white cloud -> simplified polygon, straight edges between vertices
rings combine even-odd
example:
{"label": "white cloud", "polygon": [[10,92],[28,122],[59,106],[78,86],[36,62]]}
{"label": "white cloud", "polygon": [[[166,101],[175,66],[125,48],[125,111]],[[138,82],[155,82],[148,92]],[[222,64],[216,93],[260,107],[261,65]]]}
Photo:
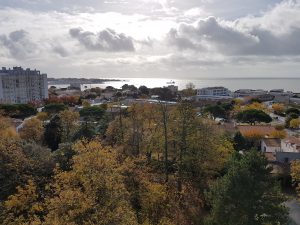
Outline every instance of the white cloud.
{"label": "white cloud", "polygon": [[52,75],[74,75],[79,73],[94,74],[112,74],[112,76],[196,76],[201,71],[206,74],[221,74],[226,68],[227,74],[235,68],[245,73],[245,68],[249,68],[256,72],[267,67],[277,69],[273,73],[280,71],[280,65],[293,75],[300,70],[299,62],[300,54],[300,7],[298,1],[283,1],[279,4],[273,5],[280,0],[246,0],[242,2],[238,0],[186,0],[134,0],[130,1],[120,0],[113,1],[77,0],[67,0],[63,1],[53,0],[44,1],[38,0],[3,0],[0,4],[0,61],[8,66],[21,64],[25,67],[37,67]]}

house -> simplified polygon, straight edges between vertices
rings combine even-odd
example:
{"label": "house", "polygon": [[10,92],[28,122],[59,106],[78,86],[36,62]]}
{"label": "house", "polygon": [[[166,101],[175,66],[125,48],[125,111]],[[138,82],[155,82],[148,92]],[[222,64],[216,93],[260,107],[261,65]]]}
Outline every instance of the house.
{"label": "house", "polygon": [[295,160],[299,160],[300,158],[300,139],[291,136],[291,137],[286,138],[281,140],[277,138],[266,138],[262,139],[261,144],[261,152],[263,152],[269,162],[288,163]]}
{"label": "house", "polygon": [[281,151],[281,140],[278,138],[264,138],[263,140],[262,138],[261,145],[261,151],[265,153],[275,153]]}
{"label": "house", "polygon": [[296,153],[300,152],[300,139],[292,136],[291,136],[287,138],[286,138],[281,141],[281,148],[283,152],[298,152]]}

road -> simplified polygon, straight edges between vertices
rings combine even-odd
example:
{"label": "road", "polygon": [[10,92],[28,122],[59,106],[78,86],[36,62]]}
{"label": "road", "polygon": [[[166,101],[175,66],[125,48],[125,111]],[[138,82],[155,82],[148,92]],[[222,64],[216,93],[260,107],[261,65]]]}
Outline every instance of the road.
{"label": "road", "polygon": [[286,203],[286,205],[290,210],[290,215],[289,215],[292,221],[291,221],[289,225],[300,225],[300,203],[295,199],[293,199],[291,200]]}

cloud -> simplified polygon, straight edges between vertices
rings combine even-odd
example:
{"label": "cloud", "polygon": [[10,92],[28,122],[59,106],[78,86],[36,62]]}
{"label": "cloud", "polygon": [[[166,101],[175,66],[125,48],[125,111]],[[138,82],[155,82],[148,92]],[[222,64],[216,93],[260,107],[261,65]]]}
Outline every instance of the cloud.
{"label": "cloud", "polygon": [[[210,17],[206,19],[201,19],[196,23],[190,24],[182,23],[175,29],[171,29],[167,36],[167,41],[171,46],[175,46],[180,49],[194,50],[197,51],[205,49],[206,51],[220,53],[226,55],[252,55],[273,56],[300,55],[300,47],[299,43],[300,37],[300,8],[298,3],[287,2],[280,4],[271,11],[260,17],[248,17],[231,21],[222,20],[214,17]],[[286,13],[294,13],[294,19],[290,18]],[[285,19],[284,15],[288,16]],[[284,28],[281,27],[284,23]]]}
{"label": "cloud", "polygon": [[55,45],[57,46],[53,46],[53,52],[54,52],[61,56],[62,57],[66,57],[70,54],[69,53],[64,47],[60,45]]}
{"label": "cloud", "polygon": [[2,34],[4,35],[0,35],[0,44],[7,49],[12,57],[19,59],[25,58],[30,56],[36,53],[37,49],[36,45],[30,41],[30,39],[27,32],[23,30],[17,30],[12,32],[8,35]]}
{"label": "cloud", "polygon": [[133,42],[133,38],[125,35],[126,34],[120,33],[116,33],[114,30],[110,29],[106,29],[101,31],[97,33],[95,33],[87,31],[83,31],[83,29],[79,28],[73,28],[69,30],[69,34],[74,38],[87,49],[93,51],[117,52],[128,51],[135,51],[135,48]]}

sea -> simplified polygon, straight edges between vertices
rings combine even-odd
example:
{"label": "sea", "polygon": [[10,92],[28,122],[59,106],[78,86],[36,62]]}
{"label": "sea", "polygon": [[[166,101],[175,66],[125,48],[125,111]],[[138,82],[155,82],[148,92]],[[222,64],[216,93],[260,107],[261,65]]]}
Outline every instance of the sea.
{"label": "sea", "polygon": [[[133,85],[137,87],[144,85],[150,88],[167,86],[173,84],[179,87],[179,91],[183,89],[191,82],[196,88],[200,88],[218,86],[223,86],[227,88],[232,91],[240,89],[261,89],[265,90],[278,89],[283,89],[286,91],[291,91],[295,93],[300,93],[300,77],[298,78],[212,78],[190,79],[175,79],[147,78],[110,78],[113,79],[119,79],[119,81],[111,81],[98,84],[85,84],[86,87],[89,88],[97,87],[104,88],[108,86],[112,86],[115,88],[121,88],[125,84]],[[58,88],[66,87],[69,85],[56,85],[50,84],[49,86],[55,86]]]}

